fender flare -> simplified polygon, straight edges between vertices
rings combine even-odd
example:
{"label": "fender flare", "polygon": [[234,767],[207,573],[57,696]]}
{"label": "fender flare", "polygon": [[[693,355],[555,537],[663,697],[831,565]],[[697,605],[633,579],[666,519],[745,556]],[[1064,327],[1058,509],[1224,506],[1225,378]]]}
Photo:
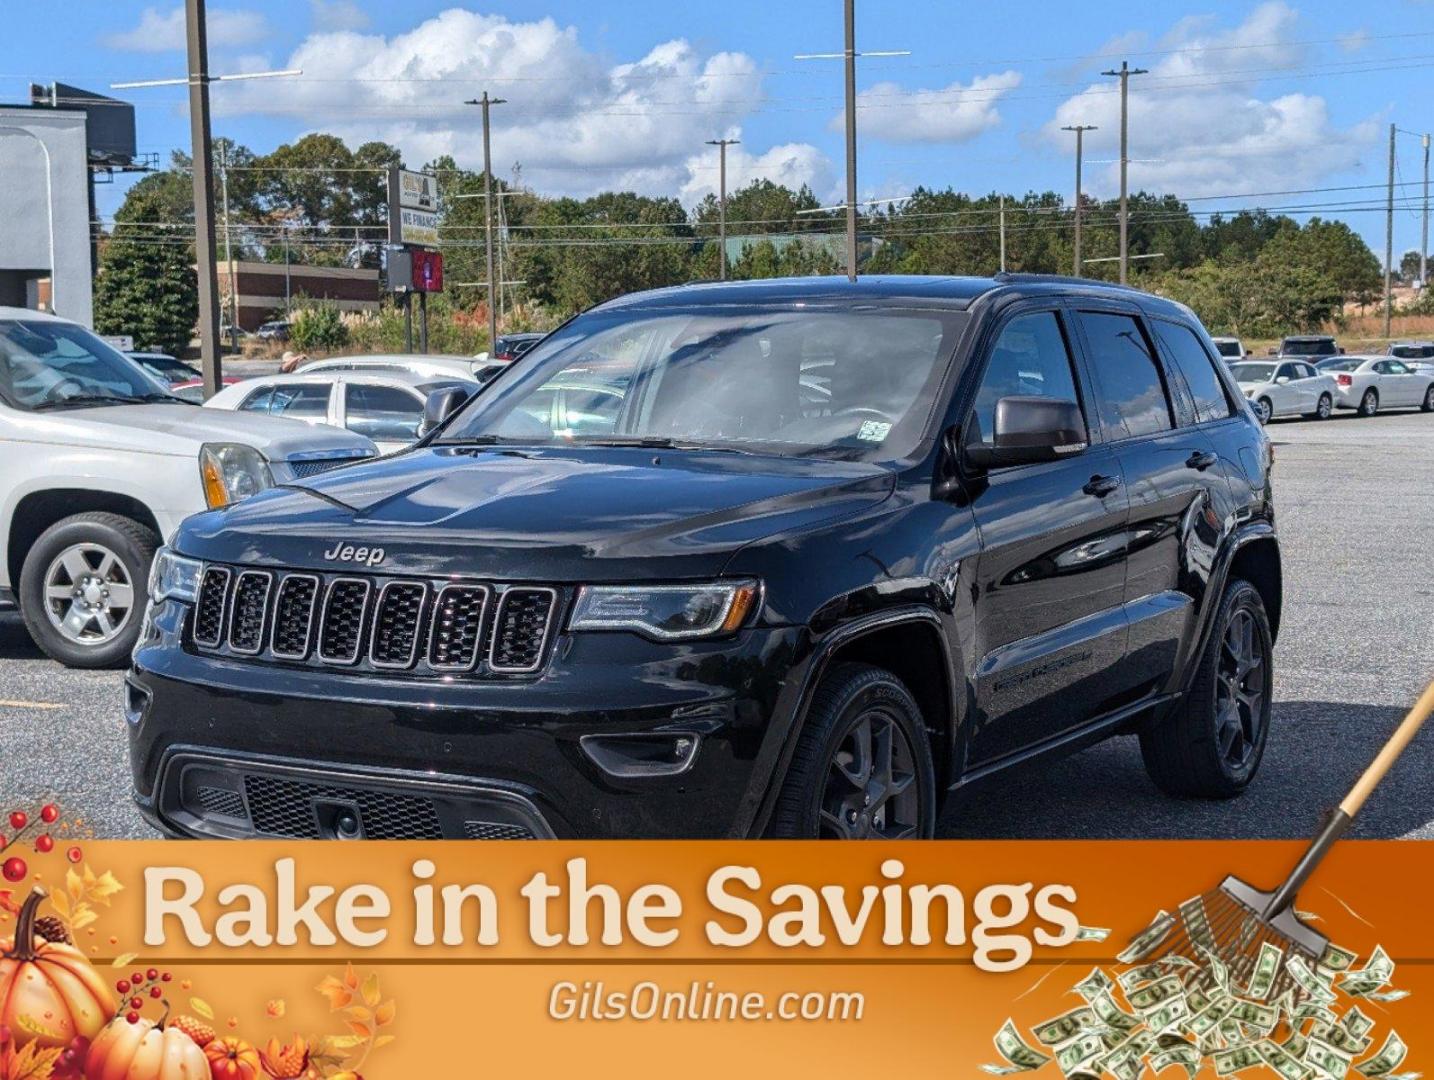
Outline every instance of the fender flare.
{"label": "fender flare", "polygon": [[944,658],[946,690],[952,713],[946,750],[953,758],[960,717],[964,715],[965,695],[958,692],[956,667],[949,639],[939,611],[923,605],[905,605],[864,615],[839,625],[816,640],[800,679],[782,692],[773,715],[774,728],[764,741],[753,768],[753,777],[743,801],[742,811],[733,831],[734,835],[752,838],[763,835],[808,715],[817,686],[839,650],[857,640],[894,627],[917,625],[927,628],[935,635]]}
{"label": "fender flare", "polygon": [[1179,682],[1179,689],[1182,694],[1188,691],[1207,647],[1213,628],[1213,622],[1228,581],[1230,568],[1239,552],[1253,543],[1276,540],[1277,536],[1274,526],[1268,520],[1245,524],[1228,537],[1217,558],[1208,584],[1199,618],[1199,632],[1186,660]]}

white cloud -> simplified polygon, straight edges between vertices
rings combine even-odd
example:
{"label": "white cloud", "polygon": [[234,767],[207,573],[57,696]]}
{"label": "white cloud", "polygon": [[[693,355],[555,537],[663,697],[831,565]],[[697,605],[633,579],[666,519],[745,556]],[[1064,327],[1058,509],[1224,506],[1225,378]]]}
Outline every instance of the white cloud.
{"label": "white cloud", "polygon": [[[160,52],[185,50],[186,44],[186,25],[183,5],[166,11],[153,7],[144,8],[137,25],[130,30],[108,35],[103,41],[109,48],[137,52]],[[260,12],[229,9],[214,9],[207,13],[207,38],[211,48],[241,47],[261,42],[269,33],[268,25]]]}
{"label": "white cloud", "polygon": [[[742,146],[729,147],[727,153],[727,182],[730,193],[756,180],[764,179],[794,189],[807,185],[821,198],[834,187],[833,163],[819,150],[810,144],[791,143],[772,147],[757,155],[746,153]],[[710,193],[717,194],[719,179],[715,147],[710,153],[690,155],[684,165],[687,176],[681,185],[680,196],[684,203],[694,204]]]}
{"label": "white cloud", "polygon": [[[452,8],[392,37],[344,30],[314,33],[303,41],[283,66],[303,69],[303,76],[274,83],[235,83],[215,93],[216,112],[286,115],[355,143],[381,138],[400,147],[408,164],[419,165],[448,153],[464,168],[482,167],[480,110],[462,103],[485,90],[508,101],[492,110],[494,172],[502,176],[521,162],[524,180],[546,191],[580,194],[613,187],[664,193],[696,184],[689,159],[701,153],[705,141],[737,128],[764,99],[760,74],[752,57],[728,51],[705,55],[680,38],[656,45],[637,61],[611,64],[583,47],[575,29],[546,18],[524,22]],[[819,177],[822,157],[814,148],[778,147],[757,156],[766,168],[787,176]]]}
{"label": "white cloud", "polygon": [[[954,82],[944,88],[907,90],[892,82],[877,83],[858,94],[858,120],[866,137],[894,143],[956,143],[970,140],[999,124],[1000,115],[997,107],[1002,97],[1021,84],[1021,75],[1013,70],[1002,73],[975,77],[969,84]],[[844,123],[844,111],[831,121],[831,130],[841,130]]]}
{"label": "white cloud", "polygon": [[366,29],[369,24],[369,16],[352,0],[310,0],[311,17],[314,28],[319,31],[354,31]]}
{"label": "white cloud", "polygon": [[[1220,31],[1205,17],[1181,20],[1159,43],[1160,54],[1147,75],[1132,76],[1130,98],[1130,186],[1192,197],[1289,187],[1293,178],[1317,177],[1357,166],[1376,135],[1377,122],[1372,118],[1343,129],[1332,119],[1324,97],[1295,92],[1265,99],[1259,96],[1256,74],[1296,67],[1305,59],[1305,50],[1293,42],[1297,13],[1280,0],[1259,5],[1238,27]],[[1118,155],[1119,97],[1113,79],[1103,79],[1063,102],[1042,132],[1050,142],[1069,148],[1069,137],[1060,130],[1064,125],[1095,124],[1100,130],[1087,135],[1087,149],[1093,159]],[[1110,164],[1102,171],[1090,170],[1094,190],[1110,195],[1118,185],[1118,165]]]}

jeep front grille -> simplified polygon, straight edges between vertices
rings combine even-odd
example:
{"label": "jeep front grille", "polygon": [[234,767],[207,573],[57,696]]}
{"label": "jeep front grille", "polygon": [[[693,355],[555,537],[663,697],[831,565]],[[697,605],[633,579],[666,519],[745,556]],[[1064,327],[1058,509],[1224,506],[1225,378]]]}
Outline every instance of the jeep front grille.
{"label": "jeep front grille", "polygon": [[549,587],[461,582],[265,570],[206,565],[189,636],[195,648],[206,653],[316,667],[340,667],[374,673],[409,671],[429,675],[521,676],[537,673],[546,662],[560,607],[560,591]]}

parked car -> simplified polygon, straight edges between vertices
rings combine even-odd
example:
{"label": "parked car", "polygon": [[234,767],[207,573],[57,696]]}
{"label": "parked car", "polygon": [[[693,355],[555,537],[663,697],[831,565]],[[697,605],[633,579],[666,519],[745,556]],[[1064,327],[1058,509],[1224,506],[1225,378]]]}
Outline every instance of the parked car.
{"label": "parked car", "polygon": [[1212,340],[1220,356],[1230,362],[1236,362],[1249,355],[1240,338],[1232,337],[1213,337]]}
{"label": "parked car", "polygon": [[1427,412],[1434,411],[1434,373],[1419,373],[1401,361],[1385,356],[1365,355],[1337,357],[1323,361],[1318,365],[1321,372],[1332,375],[1336,382],[1336,407],[1355,410],[1363,417],[1372,416],[1381,409],[1415,407]]}
{"label": "parked car", "polygon": [[[192,404],[202,404],[204,400],[204,383],[202,378],[196,378],[170,386],[170,392],[177,397]],[[221,381],[222,386],[231,386],[244,380],[233,376],[222,376]]]}
{"label": "parked car", "polygon": [[261,340],[284,342],[288,341],[290,336],[290,324],[285,320],[273,320],[261,324],[254,335]]}
{"label": "parked car", "polygon": [[1270,355],[1284,357],[1303,357],[1316,359],[1343,354],[1344,350],[1338,347],[1335,338],[1329,335],[1299,335],[1285,337],[1277,348],[1271,348]]}
{"label": "parked car", "polygon": [[1420,373],[1434,374],[1434,342],[1424,341],[1409,341],[1392,343],[1388,350],[1388,355],[1404,362],[1407,366]]}
{"label": "parked car", "polygon": [[202,372],[187,363],[165,353],[130,351],[125,354],[163,385],[172,389],[176,386],[200,378]]}
{"label": "parked car", "polygon": [[154,551],[186,515],[235,502],[266,488],[377,454],[373,442],[346,432],[316,432],[301,425],[258,417],[201,413],[163,390],[134,362],[76,323],[25,309],[0,307],[0,520],[0,606],[18,607],[36,644],[57,661],[76,667],[112,666],[127,658],[140,631],[144,586]]}
{"label": "parked car", "polygon": [[541,333],[514,333],[499,336],[496,340],[489,358],[497,361],[510,362],[522,356],[547,335]]}
{"label": "parked car", "polygon": [[1323,420],[1331,417],[1337,396],[1337,384],[1334,376],[1320,371],[1305,361],[1247,361],[1231,364],[1230,370],[1240,389],[1249,400],[1262,425],[1275,417],[1302,416]]}
{"label": "parked car", "polygon": [[[139,807],[163,831],[188,836],[392,837],[659,836],[930,837],[942,797],[1046,754],[1066,753],[1118,732],[1137,731],[1154,782],[1174,795],[1232,797],[1254,778],[1266,745],[1281,591],[1266,437],[1191,311],[1163,299],[1093,282],[1005,274],[998,278],[815,278],[686,286],[618,298],[574,318],[413,450],[186,520],[161,558],[148,631],[134,658],[126,728]],[[595,377],[621,398],[609,429],[575,435],[533,400]],[[821,360],[828,396],[820,402],[803,392]]]}
{"label": "parked car", "polygon": [[428,378],[473,378],[483,369],[492,363],[469,357],[426,354],[366,354],[353,356],[335,356],[307,362],[297,369],[298,373],[350,371],[404,371]]}
{"label": "parked car", "polygon": [[436,379],[401,370],[359,370],[280,374],[247,380],[226,388],[204,403],[207,408],[254,412],[345,428],[373,440],[385,454],[407,447],[417,438],[428,396],[441,389],[459,388],[471,395],[481,387],[477,380],[449,376]]}

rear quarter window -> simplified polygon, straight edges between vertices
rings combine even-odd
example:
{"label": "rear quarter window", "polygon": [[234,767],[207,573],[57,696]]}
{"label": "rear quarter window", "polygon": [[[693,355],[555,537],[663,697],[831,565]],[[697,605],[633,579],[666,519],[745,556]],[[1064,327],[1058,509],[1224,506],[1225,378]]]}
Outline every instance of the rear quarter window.
{"label": "rear quarter window", "polygon": [[1151,322],[1157,337],[1185,381],[1193,398],[1196,423],[1211,422],[1229,417],[1232,411],[1228,395],[1215,367],[1215,360],[1210,356],[1197,334],[1186,325],[1156,320]]}

